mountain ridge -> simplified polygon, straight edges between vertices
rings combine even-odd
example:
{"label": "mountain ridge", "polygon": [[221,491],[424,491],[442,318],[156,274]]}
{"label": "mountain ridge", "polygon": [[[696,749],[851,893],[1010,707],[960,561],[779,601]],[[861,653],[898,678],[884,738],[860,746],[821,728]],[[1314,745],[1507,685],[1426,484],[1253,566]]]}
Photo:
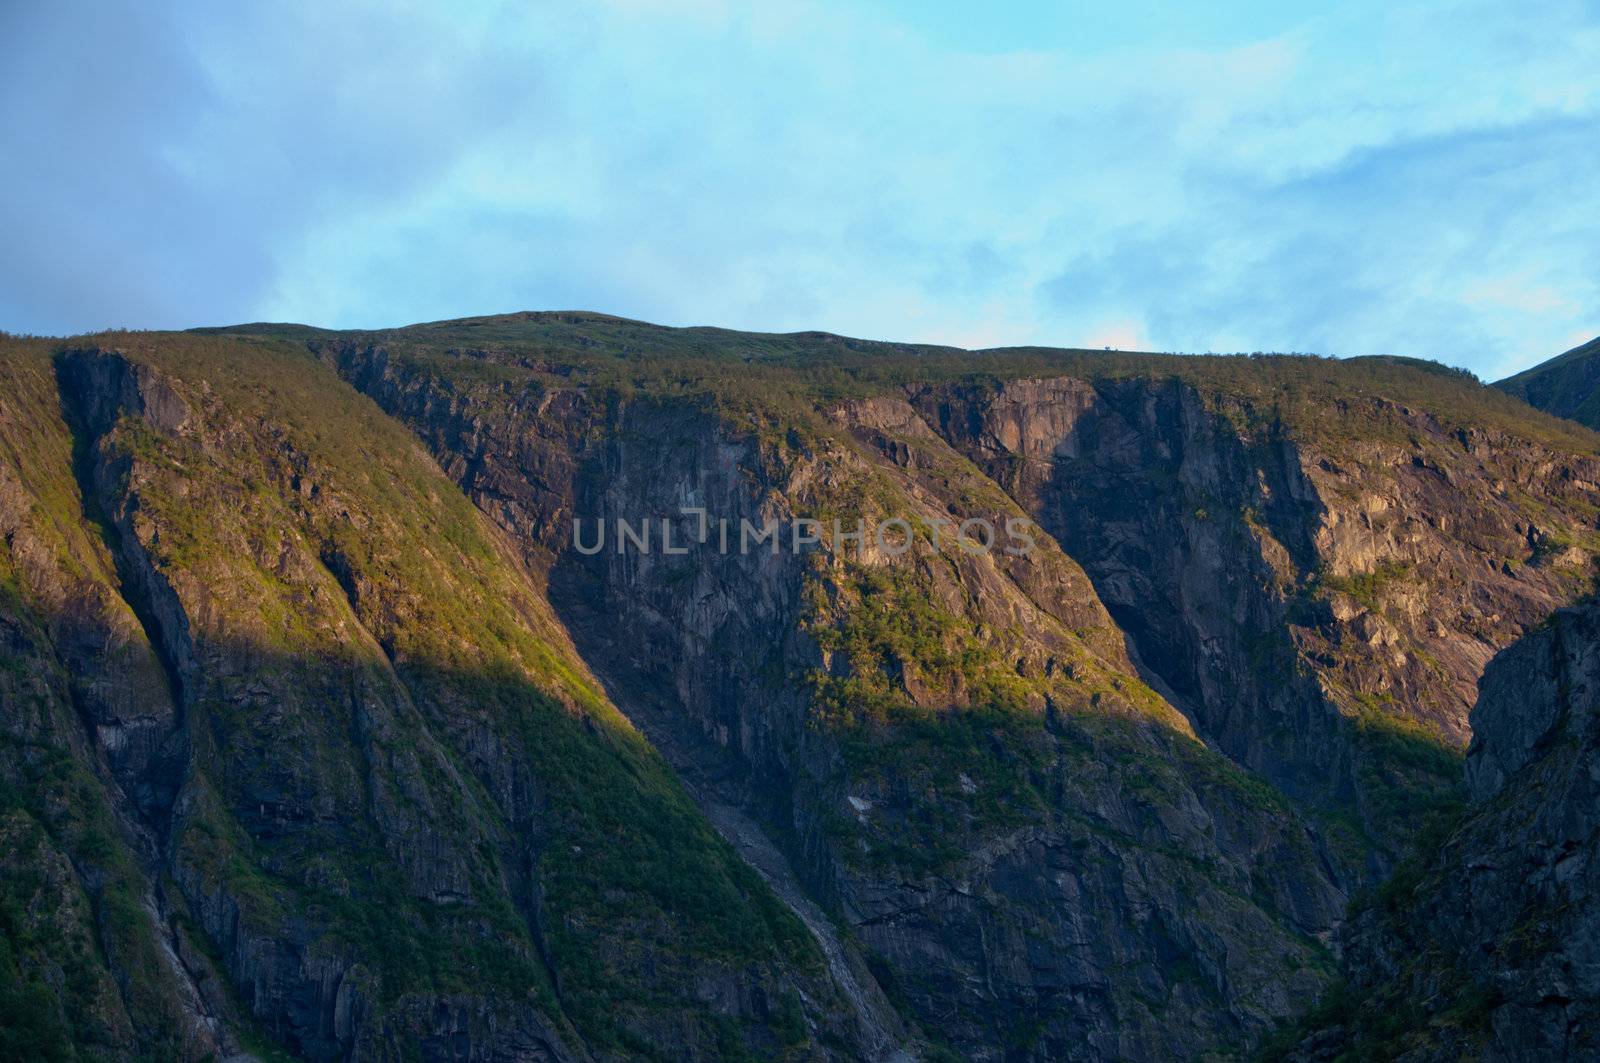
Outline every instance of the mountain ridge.
{"label": "mountain ridge", "polygon": [[1495,383],[1495,387],[1524,400],[1538,409],[1574,420],[1592,427],[1600,426],[1600,336],[1522,372]]}
{"label": "mountain ridge", "polygon": [[[367,331],[275,325],[0,342],[10,393],[0,397],[0,678],[8,743],[3,830],[44,855],[0,871],[21,951],[0,955],[0,1002],[55,999],[53,1036],[82,1052],[287,1050],[310,1059],[379,1058],[412,1043],[428,1057],[639,1058],[1106,1058],[1243,1056],[1340,980],[1346,908],[1463,815],[1462,766],[1476,684],[1490,658],[1590,592],[1600,543],[1600,437],[1442,367],[1376,360],[956,348],[652,325],[555,311]],[[807,555],[577,553],[572,519],[666,519],[691,543],[684,505],[736,519],[1032,519],[1039,549],[1017,558],[919,542],[903,555],[824,542]],[[51,926],[90,940],[114,924],[128,939],[75,958],[71,979],[42,943]],[[126,956],[180,956],[141,986]],[[61,984],[75,984],[97,1026],[70,1022]],[[76,781],[64,791],[40,765],[59,761]],[[108,666],[142,677],[114,697]]]}

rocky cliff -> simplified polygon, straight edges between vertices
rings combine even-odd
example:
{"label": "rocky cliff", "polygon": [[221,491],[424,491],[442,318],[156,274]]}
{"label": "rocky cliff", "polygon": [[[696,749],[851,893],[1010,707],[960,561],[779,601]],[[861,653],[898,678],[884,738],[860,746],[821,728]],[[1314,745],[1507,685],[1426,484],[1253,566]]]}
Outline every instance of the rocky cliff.
{"label": "rocky cliff", "polygon": [[[595,315],[535,313],[353,335],[264,325],[205,336],[148,334],[8,343],[0,411],[0,596],[7,864],[2,1004],[52,1044],[102,1057],[284,1051],[307,1058],[822,1058],[1123,1059],[1243,1056],[1341,982],[1341,954],[1369,955],[1345,908],[1458,816],[1472,693],[1489,658],[1589,589],[1600,500],[1596,437],[1429,365],[948,350],[649,326]],[[993,547],[975,550],[961,528],[988,528]],[[740,540],[770,525],[782,542]]]}
{"label": "rocky cliff", "polygon": [[[65,985],[105,1014],[89,1027],[64,1007],[56,1020],[81,1051],[203,1057],[247,1047],[253,1034],[306,1058],[578,1058],[660,1054],[672,1058],[853,1052],[861,1033],[806,930],[696,812],[664,764],[599,690],[511,548],[401,430],[303,353],[272,344],[223,345],[175,339],[121,349],[12,347],[10,375],[40,390],[8,401],[7,598],[8,833],[41,852],[42,883],[25,866],[11,879],[20,941],[36,940],[40,965],[12,956],[22,999]],[[106,943],[70,955],[46,944],[58,927]]]}
{"label": "rocky cliff", "polygon": [[1507,1060],[1588,1059],[1600,1052],[1600,799],[1595,765],[1600,754],[1600,609],[1589,605],[1556,614],[1547,625],[1498,656],[1487,669],[1472,720],[1475,732],[1465,767],[1472,805],[1439,847],[1414,858],[1377,894],[1363,901],[1349,932],[1349,984],[1330,1000],[1288,1057],[1330,1060],[1348,1052],[1418,1061],[1475,1058]]}
{"label": "rocky cliff", "polygon": [[1331,407],[1296,401],[1292,391],[1255,397],[1207,382],[1172,379],[1025,380],[988,387],[917,389],[913,400],[926,419],[1000,483],[1081,563],[1137,651],[1147,677],[1193,718],[1202,737],[1304,803],[1328,810],[1341,837],[1385,867],[1430,813],[1448,807],[1459,770],[1449,752],[1465,746],[1476,681],[1491,654],[1590,585],[1594,531],[1589,513],[1600,471],[1594,458],[1493,426],[1351,389]]}
{"label": "rocky cliff", "polygon": [[[1139,680],[1087,576],[1045,536],[1026,559],[921,543],[896,558],[879,546],[721,553],[683,510],[751,524],[901,515],[924,525],[941,517],[1021,517],[1014,503],[923,425],[905,401],[868,399],[795,424],[778,439],[684,399],[595,403],[574,394],[483,392],[381,350],[343,349],[345,374],[414,426],[474,497],[538,557],[574,512],[596,525],[668,519],[685,556],[604,549],[589,558],[565,549],[552,562],[550,593],[583,653],[707,801],[734,807],[766,828],[881,990],[911,1020],[970,1058],[1087,1058],[1192,1055],[1208,1044],[1245,1044],[1326,984],[1330,965],[1323,943],[1338,921],[1344,895],[1315,838],[1280,798],[1196,741],[1187,722]],[[527,412],[563,404],[563,432]]]}

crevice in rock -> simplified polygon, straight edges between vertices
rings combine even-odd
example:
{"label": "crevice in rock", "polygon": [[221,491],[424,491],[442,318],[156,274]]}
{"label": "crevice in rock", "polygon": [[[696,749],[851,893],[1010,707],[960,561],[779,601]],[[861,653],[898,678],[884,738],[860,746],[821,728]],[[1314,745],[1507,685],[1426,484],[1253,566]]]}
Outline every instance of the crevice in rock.
{"label": "crevice in rock", "polygon": [[187,617],[174,591],[152,562],[132,531],[131,522],[138,498],[114,500],[129,470],[125,460],[115,460],[103,450],[101,443],[123,414],[144,415],[146,408],[134,370],[120,354],[92,350],[66,351],[54,363],[64,419],[73,437],[73,472],[86,518],[98,530],[113,559],[118,580],[116,590],[140,622],[167,675],[181,730],[183,717],[197,695],[199,671]]}
{"label": "crevice in rock", "polygon": [[[57,398],[71,445],[70,467],[85,530],[103,546],[114,567],[114,581],[106,582],[144,630],[161,668],[134,678],[117,671],[114,661],[86,661],[84,650],[128,630],[105,625],[105,599],[86,605],[69,593],[67,607],[50,606],[48,618],[37,600],[17,605],[36,618],[28,645],[15,647],[58,671],[52,698],[64,711],[66,749],[94,781],[104,795],[107,831],[95,836],[100,845],[72,844],[70,830],[60,837],[61,851],[93,915],[87,927],[123,1012],[141,1026],[136,1037],[167,1028],[153,1001],[165,993],[186,1026],[181,1032],[185,1050],[195,1058],[234,1054],[239,1048],[225,1004],[215,996],[216,976],[203,956],[183,956],[179,914],[160,885],[170,856],[173,803],[188,773],[188,741],[176,716],[183,680],[167,642],[155,634],[160,622],[148,598],[131,590],[140,577],[131,571],[124,541],[96,481],[99,439],[120,410],[71,359],[91,357],[84,352],[69,352],[54,363]],[[95,688],[145,680],[171,698],[159,718],[168,723],[162,747],[133,772],[106,741],[105,706]],[[111,931],[120,926],[125,943],[130,898],[148,925],[162,972],[138,965]],[[85,560],[68,546],[55,559],[66,566],[65,583],[99,581],[98,565],[86,576],[71,565]],[[116,869],[121,856],[124,852],[139,875],[135,895]],[[119,398],[126,384],[112,372],[113,394]],[[69,800],[92,803],[96,799],[78,791]],[[134,725],[151,723],[151,717],[139,716]],[[0,635],[9,627],[0,617]]]}

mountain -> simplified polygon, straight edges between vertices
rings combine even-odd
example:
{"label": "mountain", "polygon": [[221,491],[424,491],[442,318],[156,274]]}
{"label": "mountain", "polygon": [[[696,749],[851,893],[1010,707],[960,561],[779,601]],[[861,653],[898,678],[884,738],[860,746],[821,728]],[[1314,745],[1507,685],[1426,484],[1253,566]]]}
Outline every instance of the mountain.
{"label": "mountain", "polygon": [[1594,427],[1600,426],[1600,336],[1589,342],[1493,385],[1544,411]]}
{"label": "mountain", "polygon": [[1600,436],[1430,362],[951,348],[663,327],[590,313],[525,313],[359,333],[284,324],[0,343],[0,828],[10,843],[0,864],[0,1052],[95,1058],[285,1055],[310,1059],[1200,1059],[1358,1036],[1340,1002],[1380,999],[1372,897],[1449,922],[1445,890],[1408,890],[1473,846],[1439,847],[1482,820],[1490,762],[1504,791],[1538,803],[1546,769],[1515,753],[1518,713],[1484,707],[1498,679],[1591,591],[1600,538]]}

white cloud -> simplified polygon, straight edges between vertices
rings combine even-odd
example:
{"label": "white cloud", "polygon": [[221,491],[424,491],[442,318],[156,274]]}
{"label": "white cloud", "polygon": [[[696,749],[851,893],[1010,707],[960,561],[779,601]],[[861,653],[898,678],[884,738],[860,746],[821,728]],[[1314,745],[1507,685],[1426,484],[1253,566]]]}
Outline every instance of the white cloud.
{"label": "white cloud", "polygon": [[[1013,18],[1015,48],[965,46],[959,25],[927,33],[919,7],[619,0],[601,5],[344,8],[298,4],[261,13],[191,4],[166,17],[130,5],[87,41],[72,19],[34,16],[21,45],[0,43],[0,131],[46,144],[43,160],[93,155],[95,128],[113,138],[115,165],[65,172],[46,161],[3,176],[0,222],[25,235],[0,254],[0,325],[52,329],[272,317],[361,326],[530,307],[587,307],[664,321],[782,330],[808,328],[972,346],[1035,342],[1185,349],[1289,349],[1429,355],[1496,373],[1555,352],[1600,306],[1600,188],[1587,178],[1600,128],[1600,21],[1588,5],[1556,1],[1534,17],[1497,3],[1361,4],[1227,34],[1110,34],[1099,48],[1029,31],[1028,16],[972,10],[971,18]],[[83,50],[103,56],[122,93],[64,77]],[[83,270],[85,255],[116,268]]]}

